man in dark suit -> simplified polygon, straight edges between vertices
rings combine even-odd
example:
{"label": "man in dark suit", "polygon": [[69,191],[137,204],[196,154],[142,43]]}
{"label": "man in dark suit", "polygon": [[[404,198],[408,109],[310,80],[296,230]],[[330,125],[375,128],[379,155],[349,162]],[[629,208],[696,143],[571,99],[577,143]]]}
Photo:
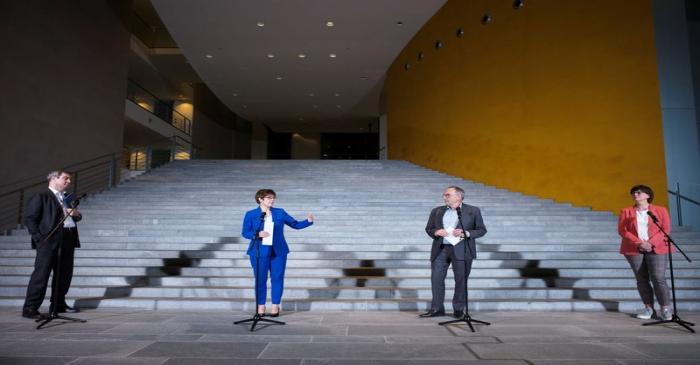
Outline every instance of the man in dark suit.
{"label": "man in dark suit", "polygon": [[[456,186],[449,186],[443,194],[445,205],[434,208],[431,212],[425,229],[427,234],[433,239],[431,254],[431,273],[432,303],[429,311],[420,315],[422,317],[433,317],[445,315],[444,303],[445,291],[445,279],[448,269],[451,263],[455,282],[455,289],[452,303],[455,317],[459,318],[463,316],[466,309],[467,287],[467,281],[471,271],[472,263],[476,256],[476,239],[485,235],[487,231],[482,218],[479,208],[463,203],[464,197],[464,190]],[[458,221],[461,216],[461,227]]]}
{"label": "man in dark suit", "polygon": [[[71,199],[66,190],[71,182],[71,174],[64,171],[53,171],[47,175],[48,185],[47,189],[34,195],[28,200],[24,214],[24,224],[31,235],[32,248],[36,250],[36,256],[34,269],[29,282],[25,301],[22,313],[23,317],[36,319],[41,316],[38,310],[42,303],[46,294],[49,276],[53,270],[52,291],[57,294],[52,296],[52,301],[55,296],[57,301],[51,303],[51,311],[54,305],[59,313],[78,311],[65,303],[65,298],[71,283],[73,272],[74,251],[76,247],[80,247],[76,222],[80,221],[83,216],[75,209],[71,209]],[[66,215],[65,222],[49,236],[52,229],[60,223]],[[60,269],[60,282],[57,282],[56,272]],[[59,246],[61,250],[61,259],[58,263]]]}

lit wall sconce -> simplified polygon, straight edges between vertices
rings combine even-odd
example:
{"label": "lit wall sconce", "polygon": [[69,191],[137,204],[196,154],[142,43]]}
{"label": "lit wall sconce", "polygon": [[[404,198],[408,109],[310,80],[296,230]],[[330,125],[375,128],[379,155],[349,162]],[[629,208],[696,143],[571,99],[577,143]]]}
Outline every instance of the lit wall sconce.
{"label": "lit wall sconce", "polygon": [[409,63],[405,63],[404,66],[404,68],[407,72],[410,68],[410,64]]}
{"label": "lit wall sconce", "polygon": [[463,28],[458,28],[456,32],[456,37],[463,37],[465,33]]}
{"label": "lit wall sconce", "polygon": [[417,56],[417,60],[420,61],[424,58],[424,56],[423,52],[418,52]]}
{"label": "lit wall sconce", "polygon": [[439,40],[437,42],[436,40],[434,47],[435,45],[435,49],[439,49],[443,47],[443,43]]}
{"label": "lit wall sconce", "polygon": [[525,0],[514,0],[512,5],[513,7],[513,9],[518,10],[522,8],[524,6]]}
{"label": "lit wall sconce", "polygon": [[489,13],[485,13],[482,17],[481,19],[481,23],[484,25],[487,25],[491,23],[492,21],[492,17]]}

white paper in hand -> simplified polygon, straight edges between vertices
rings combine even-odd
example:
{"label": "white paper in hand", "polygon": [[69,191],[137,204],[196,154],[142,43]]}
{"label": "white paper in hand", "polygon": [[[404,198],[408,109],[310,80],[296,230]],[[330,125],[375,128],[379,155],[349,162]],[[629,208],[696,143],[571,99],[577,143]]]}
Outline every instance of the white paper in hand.
{"label": "white paper in hand", "polygon": [[458,244],[462,239],[461,237],[457,236],[455,236],[452,234],[455,228],[453,227],[446,227],[445,230],[448,234],[446,237],[444,237],[447,242],[453,245],[453,246]]}
{"label": "white paper in hand", "polygon": [[265,245],[272,245],[273,241],[274,225],[274,223],[272,219],[271,214],[268,214],[265,219],[263,231],[269,233],[269,236],[263,238],[262,240],[262,244]]}

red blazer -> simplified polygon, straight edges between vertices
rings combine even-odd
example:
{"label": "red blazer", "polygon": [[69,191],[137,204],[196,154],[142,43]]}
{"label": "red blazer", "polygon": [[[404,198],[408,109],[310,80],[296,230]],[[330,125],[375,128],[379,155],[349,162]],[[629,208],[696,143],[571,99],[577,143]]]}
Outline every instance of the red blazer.
{"label": "red blazer", "polygon": [[[624,255],[637,255],[640,253],[636,247],[642,241],[638,236],[636,211],[635,207],[629,207],[621,210],[618,223],[618,232],[622,239],[620,253]],[[649,240],[653,247],[653,252],[657,254],[668,254],[668,248],[665,237],[649,216],[648,232]],[[670,233],[671,227],[670,217],[666,208],[649,204],[648,210],[658,218],[660,224],[667,233]]]}

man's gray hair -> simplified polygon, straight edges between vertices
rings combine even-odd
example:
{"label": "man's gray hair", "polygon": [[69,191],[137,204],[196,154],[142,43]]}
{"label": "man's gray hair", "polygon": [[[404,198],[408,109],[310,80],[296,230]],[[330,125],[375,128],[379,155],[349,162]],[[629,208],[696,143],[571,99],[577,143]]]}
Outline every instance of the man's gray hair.
{"label": "man's gray hair", "polygon": [[57,178],[61,176],[63,174],[72,175],[71,173],[66,171],[60,170],[55,170],[57,171],[52,171],[48,173],[47,177],[47,181],[51,181],[52,178]]}
{"label": "man's gray hair", "polygon": [[445,189],[454,189],[460,196],[463,201],[465,196],[465,191],[461,188],[457,186],[450,186]]}

